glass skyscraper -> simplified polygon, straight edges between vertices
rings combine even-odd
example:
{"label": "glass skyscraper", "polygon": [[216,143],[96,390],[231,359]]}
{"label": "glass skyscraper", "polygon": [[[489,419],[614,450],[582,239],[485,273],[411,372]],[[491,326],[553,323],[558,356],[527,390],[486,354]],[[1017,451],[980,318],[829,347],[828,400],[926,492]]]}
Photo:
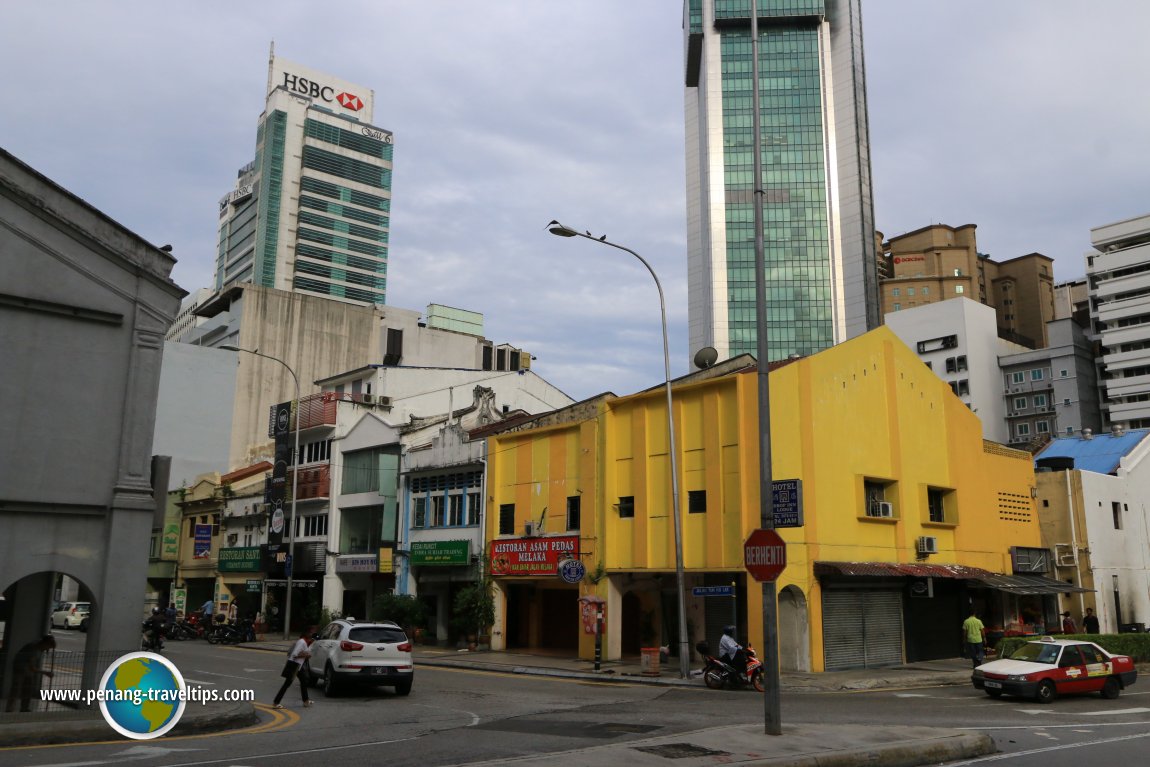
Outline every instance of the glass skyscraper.
{"label": "glass skyscraper", "polygon": [[759,0],[759,73],[765,275],[755,275],[753,83],[750,0],[685,0],[685,54],[690,352],[713,345],[721,359],[757,350],[755,279],[766,279],[770,358],[812,354],[880,324],[875,226],[873,221],[860,0]]}
{"label": "glass skyscraper", "polygon": [[266,105],[258,126],[255,160],[238,171],[235,188],[220,200],[215,288],[245,282],[360,304],[385,304],[391,191],[393,134],[372,125],[374,93],[367,89],[271,55]]}

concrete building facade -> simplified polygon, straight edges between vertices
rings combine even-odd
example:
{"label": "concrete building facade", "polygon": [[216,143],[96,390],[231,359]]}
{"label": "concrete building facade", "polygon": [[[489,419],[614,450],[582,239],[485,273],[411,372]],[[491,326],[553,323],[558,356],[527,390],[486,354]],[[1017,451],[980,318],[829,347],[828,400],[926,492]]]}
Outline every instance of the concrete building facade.
{"label": "concrete building facade", "polygon": [[1031,348],[1047,346],[1046,323],[1055,318],[1052,259],[1036,252],[999,263],[978,252],[974,224],[968,224],[955,228],[940,223],[890,238],[883,246],[888,276],[881,282],[882,315],[953,298],[967,298],[994,308],[998,327],[1003,336]]}
{"label": "concrete building facade", "polygon": [[0,149],[0,345],[6,355],[0,370],[0,393],[13,417],[0,450],[0,583],[7,612],[3,636],[5,686],[11,685],[14,650],[46,634],[57,574],[66,574],[80,583],[80,597],[93,605],[83,658],[75,662],[82,690],[98,686],[98,653],[138,648],[151,531],[163,512],[163,485],[158,504],[153,489],[152,441],[164,337],[185,294],[170,278],[175,259]]}
{"label": "concrete building facade", "polygon": [[[1023,613],[1041,630],[1056,623],[1056,594],[1074,589],[1031,564],[1042,561],[1031,455],[983,439],[978,418],[886,327],[809,357],[779,364],[770,373],[773,475],[801,485],[803,525],[778,530],[787,544],[787,565],[778,582],[779,662],[784,670],[828,670],[957,656],[957,627],[973,605],[995,631],[1018,630]],[[487,495],[492,515],[485,534],[499,606],[492,646],[553,648],[591,657],[595,646],[581,606],[599,601],[606,604],[605,657],[635,654],[642,647],[677,646],[676,563],[670,493],[666,401],[658,388],[627,397],[605,395],[523,423],[489,437]],[[736,584],[737,624],[761,647],[761,594],[744,569],[743,542],[759,526],[757,376],[752,358],[739,357],[675,382],[674,405],[686,587]],[[733,621],[730,602],[687,597],[689,643],[705,638],[716,647],[722,626]],[[582,561],[586,575],[573,584],[556,577],[560,560]]]}
{"label": "concrete building facade", "polygon": [[1099,377],[1104,420],[1108,424],[1123,424],[1130,428],[1150,427],[1150,214],[1091,229],[1091,242],[1096,251],[1088,256],[1086,273],[1090,298],[1090,313],[1093,337],[1101,344]]}
{"label": "concrete building facade", "polygon": [[1071,612],[1079,624],[1087,606],[1094,610],[1102,633],[1136,630],[1145,631],[1150,621],[1150,549],[1146,544],[1150,530],[1150,509],[1146,501],[1150,494],[1150,432],[1116,427],[1110,433],[1088,434],[1053,441],[1036,457],[1038,498],[1044,548],[1052,552],[1059,579],[1086,587],[1089,591],[1064,595],[1061,607]]}

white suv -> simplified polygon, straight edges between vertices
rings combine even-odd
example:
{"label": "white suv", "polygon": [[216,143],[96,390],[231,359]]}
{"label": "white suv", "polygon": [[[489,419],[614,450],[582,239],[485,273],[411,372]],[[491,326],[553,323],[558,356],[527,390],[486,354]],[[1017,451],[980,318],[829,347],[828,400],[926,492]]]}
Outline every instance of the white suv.
{"label": "white suv", "polygon": [[312,645],[310,664],[313,673],[321,675],[321,683],[326,696],[334,696],[343,687],[353,684],[376,686],[392,686],[399,695],[409,695],[413,680],[412,646],[403,629],[393,622],[358,622],[353,618],[335,620],[322,631]]}

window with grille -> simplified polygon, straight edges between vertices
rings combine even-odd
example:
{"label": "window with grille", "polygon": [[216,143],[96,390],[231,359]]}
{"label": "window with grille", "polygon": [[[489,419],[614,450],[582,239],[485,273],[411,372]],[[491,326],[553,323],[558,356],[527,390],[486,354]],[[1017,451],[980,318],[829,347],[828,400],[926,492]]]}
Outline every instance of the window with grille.
{"label": "window with grille", "polygon": [[579,530],[581,522],[580,516],[581,512],[581,496],[567,496],[566,530]]}
{"label": "window with grille", "polygon": [[618,502],[617,507],[620,518],[633,518],[635,513],[634,500],[634,496],[620,496]]}
{"label": "window with grille", "polygon": [[501,504],[499,512],[499,534],[504,535],[512,535],[515,531],[515,504]]}

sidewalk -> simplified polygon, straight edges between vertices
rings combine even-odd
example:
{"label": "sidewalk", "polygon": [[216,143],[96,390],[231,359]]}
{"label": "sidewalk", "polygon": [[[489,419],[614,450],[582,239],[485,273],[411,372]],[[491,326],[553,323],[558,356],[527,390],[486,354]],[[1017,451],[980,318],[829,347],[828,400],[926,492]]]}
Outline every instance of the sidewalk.
{"label": "sidewalk", "polygon": [[[991,737],[981,734],[926,727],[833,725],[784,723],[781,736],[765,736],[762,724],[713,728],[515,760],[500,760],[497,764],[544,765],[565,757],[578,763],[600,765],[666,765],[668,757],[675,760],[676,767],[701,767],[715,763],[799,767],[911,767],[980,756],[996,751]],[[517,653],[498,651],[465,651],[421,645],[414,648],[415,665],[462,668],[494,672],[563,677],[632,684],[703,687],[701,676],[680,679],[676,659],[657,676],[643,676],[638,658],[621,661],[604,661],[599,672],[594,672],[593,663],[564,653]],[[970,661],[951,659],[888,668],[814,674],[787,672],[780,677],[783,692],[821,692],[905,688],[969,684]],[[118,739],[99,715],[81,714],[25,714],[17,721],[0,716],[0,746]],[[230,729],[250,724],[257,718],[250,704],[220,704],[187,713],[174,734]],[[242,645],[247,648],[287,654],[291,641],[267,640]]]}

